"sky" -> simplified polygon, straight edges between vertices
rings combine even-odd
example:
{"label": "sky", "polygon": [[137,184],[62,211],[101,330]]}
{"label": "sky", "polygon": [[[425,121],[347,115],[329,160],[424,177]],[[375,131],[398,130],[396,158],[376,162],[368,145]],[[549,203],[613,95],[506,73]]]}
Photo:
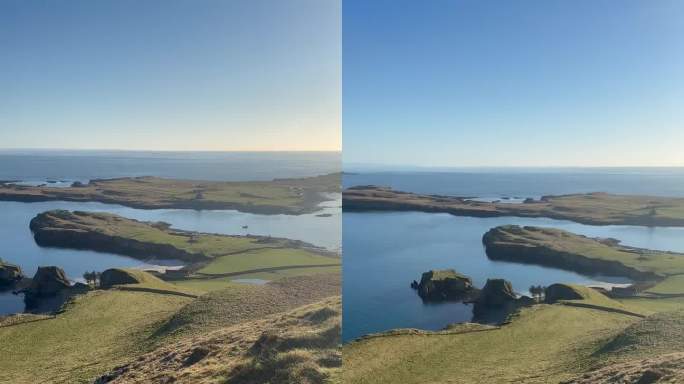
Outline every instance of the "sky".
{"label": "sky", "polygon": [[157,150],[218,150],[252,151],[341,150],[341,5],[339,0],[94,0],[47,1],[37,0],[2,0],[0,4],[0,149],[29,148]]}
{"label": "sky", "polygon": [[343,157],[345,166],[364,164],[404,166],[684,166],[684,0],[529,0],[511,1],[471,0],[344,0],[343,7]]}

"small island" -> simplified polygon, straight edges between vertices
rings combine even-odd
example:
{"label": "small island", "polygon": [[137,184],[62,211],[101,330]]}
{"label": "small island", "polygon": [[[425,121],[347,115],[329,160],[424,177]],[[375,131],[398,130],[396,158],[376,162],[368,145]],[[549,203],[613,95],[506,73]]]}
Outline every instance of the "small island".
{"label": "small island", "polygon": [[456,300],[461,301],[478,292],[472,285],[472,280],[468,277],[459,273],[452,269],[446,269],[444,270],[431,270],[422,274],[420,282],[413,281],[411,287],[417,290],[418,295],[425,301],[452,301]]}
{"label": "small island", "polygon": [[436,213],[441,212],[460,216],[487,217],[513,216],[520,217],[544,217],[594,225],[684,226],[684,198],[618,195],[603,193],[574,194],[555,196],[544,196],[539,200],[527,199],[521,204],[475,201],[470,197],[461,197],[438,195],[427,195],[393,190],[387,187],[371,186],[358,186],[345,189],[343,193],[343,211],[415,211]]}
{"label": "small island", "polygon": [[40,202],[45,201],[97,202],[115,204],[142,209],[158,209],[167,208],[204,210],[231,209],[249,213],[266,214],[288,214],[295,215],[319,211],[318,203],[329,200],[327,193],[340,193],[340,173],[334,173],[315,177],[286,179],[277,179],[269,181],[227,182],[166,179],[157,177],[131,177],[111,179],[92,180],[87,184],[76,182],[70,187],[58,188],[47,186],[22,186],[7,182],[0,182],[0,201]]}

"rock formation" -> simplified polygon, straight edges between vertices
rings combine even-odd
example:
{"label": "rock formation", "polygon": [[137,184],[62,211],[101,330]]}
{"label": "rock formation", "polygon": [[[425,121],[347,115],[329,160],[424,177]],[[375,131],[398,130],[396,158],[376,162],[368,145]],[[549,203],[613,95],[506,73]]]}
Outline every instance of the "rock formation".
{"label": "rock formation", "polygon": [[12,285],[23,278],[24,276],[19,266],[3,262],[4,261],[0,260],[0,286],[5,286]]}
{"label": "rock formation", "polygon": [[423,273],[421,279],[420,283],[415,281],[411,284],[412,288],[416,289],[419,295],[423,300],[430,301],[457,300],[462,300],[469,297],[472,294],[477,291],[473,286],[470,278],[458,273],[452,269],[446,269],[444,270],[433,270]]}
{"label": "rock formation", "polygon": [[517,296],[513,290],[512,285],[509,281],[502,279],[488,279],[477,300],[477,303],[489,307],[500,307],[517,300]]}
{"label": "rock formation", "polygon": [[39,267],[33,278],[31,283],[25,292],[27,296],[29,295],[33,297],[48,297],[53,296],[65,289],[72,287],[64,272],[61,268],[54,266],[47,266],[45,267]]}

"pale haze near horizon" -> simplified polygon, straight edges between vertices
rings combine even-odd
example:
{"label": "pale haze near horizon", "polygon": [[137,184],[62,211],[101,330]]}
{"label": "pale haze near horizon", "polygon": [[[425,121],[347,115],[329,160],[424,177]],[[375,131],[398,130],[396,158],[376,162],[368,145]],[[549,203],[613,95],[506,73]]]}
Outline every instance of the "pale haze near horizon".
{"label": "pale haze near horizon", "polygon": [[3,56],[0,62],[0,149],[69,149],[261,151],[339,151],[341,147],[340,111],[341,107],[341,6],[339,1],[295,0],[160,1],[156,0],[143,2],[128,0],[49,2],[40,1],[8,0],[0,3],[0,48]]}
{"label": "pale haze near horizon", "polygon": [[684,2],[675,0],[651,1],[642,0],[518,1],[465,0],[416,2],[408,0],[380,1],[347,0],[343,4],[343,162],[347,165],[424,166],[455,167],[476,166],[684,166]]}

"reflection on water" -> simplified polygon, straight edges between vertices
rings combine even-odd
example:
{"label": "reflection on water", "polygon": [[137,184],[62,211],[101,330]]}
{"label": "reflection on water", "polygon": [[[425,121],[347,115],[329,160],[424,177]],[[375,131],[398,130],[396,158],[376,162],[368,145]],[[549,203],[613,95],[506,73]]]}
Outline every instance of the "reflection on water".
{"label": "reflection on water", "polygon": [[653,228],[622,226],[593,226],[542,218],[475,218],[417,212],[355,213],[346,212],[344,216],[343,306],[344,310],[343,339],[348,341],[363,335],[395,328],[442,329],[447,323],[470,321],[473,307],[459,303],[450,303],[425,305],[410,287],[410,282],[419,279],[422,272],[432,269],[452,268],[471,277],[476,287],[482,287],[488,278],[504,278],[511,281],[516,292],[525,293],[531,285],[547,285],[560,282],[590,285],[621,284],[630,282],[623,278],[599,276],[589,277],[562,270],[531,265],[492,261],[487,258],[481,240],[484,233],[492,227],[508,224],[550,226],[593,237],[612,237],[622,240],[624,244],[639,247],[684,252],[684,228]]}

